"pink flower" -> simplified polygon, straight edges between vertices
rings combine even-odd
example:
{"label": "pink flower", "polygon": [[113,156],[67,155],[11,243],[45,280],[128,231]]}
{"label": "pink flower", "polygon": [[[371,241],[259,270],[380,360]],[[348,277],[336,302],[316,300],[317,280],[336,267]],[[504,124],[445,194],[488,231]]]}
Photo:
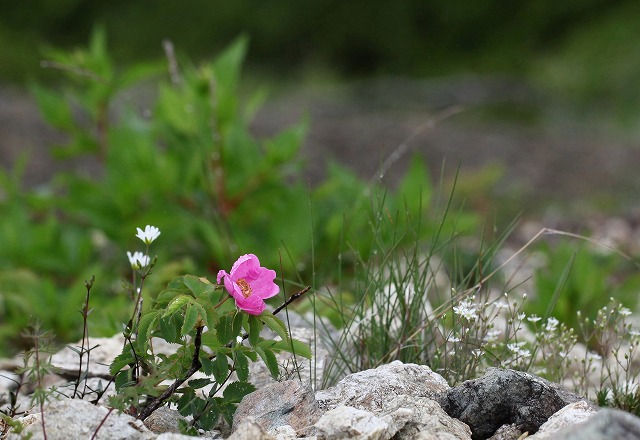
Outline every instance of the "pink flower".
{"label": "pink flower", "polygon": [[247,254],[242,256],[234,263],[230,273],[220,270],[217,276],[217,283],[220,284],[224,276],[224,286],[231,296],[235,299],[237,307],[246,312],[252,315],[260,315],[266,306],[264,300],[274,296],[279,293],[279,288],[274,282],[276,275],[275,271],[260,267],[260,263],[257,257],[252,254]]}

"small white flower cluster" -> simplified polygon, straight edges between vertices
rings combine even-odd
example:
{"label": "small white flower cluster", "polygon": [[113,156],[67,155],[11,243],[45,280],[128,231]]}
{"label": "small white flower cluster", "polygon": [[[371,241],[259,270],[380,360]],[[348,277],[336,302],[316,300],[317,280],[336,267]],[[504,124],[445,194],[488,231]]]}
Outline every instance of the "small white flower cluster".
{"label": "small white flower cluster", "polygon": [[527,342],[521,341],[523,342],[519,342],[511,343],[507,344],[507,348],[513,353],[515,357],[520,358],[527,358],[531,357],[531,353],[530,350],[523,348],[526,343]]}
{"label": "small white flower cluster", "polygon": [[[140,270],[148,266],[151,261],[150,257],[142,252],[136,250],[133,254],[129,251],[126,252],[131,266],[133,270]],[[146,225],[145,229],[137,228],[137,232],[136,236],[144,242],[148,247],[161,233],[158,227]]]}
{"label": "small white flower cluster", "polygon": [[458,306],[454,306],[453,310],[455,314],[460,316],[468,321],[474,321],[478,316],[477,310],[476,306],[472,300],[473,299],[467,299],[460,302]]}

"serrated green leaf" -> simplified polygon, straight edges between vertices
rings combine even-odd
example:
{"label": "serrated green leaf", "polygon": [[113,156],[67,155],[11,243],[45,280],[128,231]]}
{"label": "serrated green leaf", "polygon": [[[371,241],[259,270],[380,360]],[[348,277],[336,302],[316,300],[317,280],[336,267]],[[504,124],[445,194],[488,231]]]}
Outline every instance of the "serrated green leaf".
{"label": "serrated green leaf", "polygon": [[251,315],[248,320],[249,334],[249,341],[252,346],[254,346],[258,344],[260,338],[260,334],[264,325],[262,321],[258,317]]}
{"label": "serrated green leaf", "polygon": [[259,346],[256,346],[255,350],[265,363],[272,377],[277,380],[279,375],[279,366],[275,354],[270,349]]}
{"label": "serrated green leaf", "polygon": [[240,381],[247,381],[249,374],[249,366],[248,357],[241,351],[235,351],[235,368],[237,376]]}
{"label": "serrated green leaf", "polygon": [[228,375],[228,362],[226,354],[218,350],[216,357],[213,361],[213,373],[214,377],[219,384],[223,384],[226,380]]}
{"label": "serrated green leaf", "polygon": [[199,314],[197,307],[194,307],[194,303],[187,303],[183,324],[179,333],[183,336],[187,335],[190,331],[194,328],[198,318]]}
{"label": "serrated green leaf", "polygon": [[281,337],[282,340],[286,340],[290,338],[289,337],[286,327],[282,320],[281,320],[269,312],[265,311],[259,317],[268,327]]}
{"label": "serrated green leaf", "polygon": [[160,308],[165,308],[172,300],[178,296],[187,294],[188,290],[185,288],[178,289],[174,288],[168,288],[161,291],[156,297],[155,301],[155,305]]}
{"label": "serrated green leaf", "polygon": [[151,338],[154,327],[156,325],[159,318],[159,312],[155,310],[151,310],[144,314],[141,318],[138,327],[138,339],[140,351],[142,353],[146,353],[148,346],[149,341]]}
{"label": "serrated green leaf", "polygon": [[206,378],[199,378],[197,379],[193,379],[188,381],[188,386],[194,389],[199,389],[204,387],[207,386],[213,382],[210,379]]}
{"label": "serrated green leaf", "polygon": [[217,335],[219,342],[223,345],[227,344],[233,339],[233,335],[232,326],[233,317],[227,314],[222,316],[221,316],[216,327]]}
{"label": "serrated green leaf", "polygon": [[167,307],[162,317],[166,317],[175,313],[186,304],[190,302],[193,298],[187,295],[180,295],[172,300]]}
{"label": "serrated green leaf", "polygon": [[110,366],[109,371],[112,376],[114,376],[125,367],[135,362],[135,358],[133,354],[129,348],[124,348],[126,349],[122,353],[115,357]]}
{"label": "serrated green leaf", "polygon": [[178,326],[176,320],[171,317],[162,317],[159,321],[160,327],[160,331],[162,338],[168,342],[173,343],[179,342],[178,333]]}
{"label": "serrated green leaf", "polygon": [[228,385],[223,392],[223,397],[227,403],[238,403],[247,395],[251,393],[257,389],[253,384],[245,381],[237,381]]}
{"label": "serrated green leaf", "polygon": [[208,354],[204,352],[200,352],[200,360],[202,367],[201,367],[203,372],[208,376],[209,376],[213,375],[214,371],[214,362],[210,359]]}
{"label": "serrated green leaf", "polygon": [[191,275],[185,275],[184,280],[185,286],[193,293],[196,298],[198,297],[207,295],[216,290],[216,285],[212,284],[210,281],[205,278],[201,278]]}
{"label": "serrated green leaf", "polygon": [[295,355],[304,357],[311,360],[312,355],[311,350],[308,344],[306,344],[301,341],[292,338],[287,341],[278,341],[270,347],[275,350],[287,351],[288,352],[295,353]]}

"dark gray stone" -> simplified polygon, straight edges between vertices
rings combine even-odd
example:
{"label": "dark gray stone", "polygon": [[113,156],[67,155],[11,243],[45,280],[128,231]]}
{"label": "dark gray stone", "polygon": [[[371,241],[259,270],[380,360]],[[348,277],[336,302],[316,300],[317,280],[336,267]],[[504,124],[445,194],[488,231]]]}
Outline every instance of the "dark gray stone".
{"label": "dark gray stone", "polygon": [[506,369],[490,368],[484,377],[467,381],[456,387],[450,389],[438,402],[449,415],[467,424],[471,429],[473,439],[488,439],[503,425],[512,424],[523,432],[535,433],[548,418],[568,404],[578,401],[580,397],[539,377],[525,373]]}
{"label": "dark gray stone", "polygon": [[587,421],[576,425],[570,426],[548,438],[551,440],[602,440],[606,439],[625,440],[640,440],[640,418],[621,410],[605,408],[601,410]]}

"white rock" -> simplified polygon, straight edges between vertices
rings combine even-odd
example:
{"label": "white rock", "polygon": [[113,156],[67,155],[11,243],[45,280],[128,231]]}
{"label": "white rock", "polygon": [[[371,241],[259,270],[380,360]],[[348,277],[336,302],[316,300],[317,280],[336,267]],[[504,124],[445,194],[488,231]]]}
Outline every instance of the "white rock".
{"label": "white rock", "polygon": [[398,395],[420,396],[434,399],[448,390],[449,386],[444,378],[425,365],[405,364],[399,361],[395,361],[377,368],[352,374],[346,377],[333,387],[316,392],[316,400],[321,408],[331,409],[339,405],[345,405],[374,412],[381,410],[386,402]]}
{"label": "white rock", "polygon": [[[110,412],[107,408],[93,405],[86,401],[78,399],[64,399],[51,401],[44,415],[46,436],[47,440],[89,439],[97,432],[95,438],[105,440],[109,439],[118,440],[148,440],[155,439],[156,436],[145,427],[142,422],[128,415],[120,413],[114,410]],[[43,415],[39,414],[35,416],[36,420],[31,416],[25,432],[32,435],[33,440],[44,439],[41,420]],[[16,434],[10,434],[8,440],[17,440],[23,437]]]}
{"label": "white rock", "polygon": [[[318,437],[328,440],[348,439],[359,440],[387,440],[394,436],[403,426],[396,423],[393,417],[387,416],[380,418],[368,411],[342,405],[326,412],[314,426]],[[412,413],[405,410],[398,410],[405,413],[397,418],[404,418],[406,422]]]}
{"label": "white rock", "polygon": [[584,422],[596,414],[597,410],[590,404],[583,400],[568,405],[563,408],[551,416],[540,428],[535,434],[528,437],[528,439],[535,440],[540,440],[549,438],[554,434],[567,427]]}

